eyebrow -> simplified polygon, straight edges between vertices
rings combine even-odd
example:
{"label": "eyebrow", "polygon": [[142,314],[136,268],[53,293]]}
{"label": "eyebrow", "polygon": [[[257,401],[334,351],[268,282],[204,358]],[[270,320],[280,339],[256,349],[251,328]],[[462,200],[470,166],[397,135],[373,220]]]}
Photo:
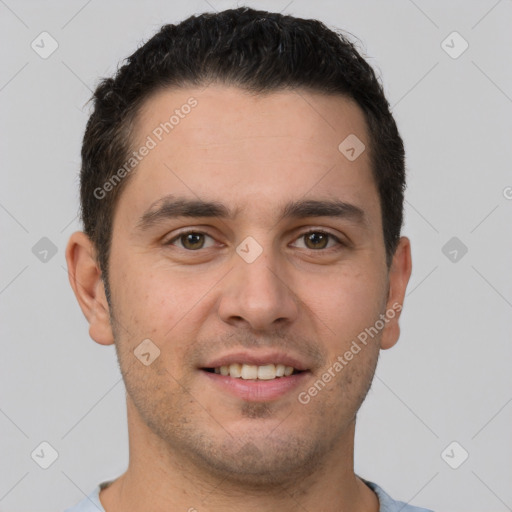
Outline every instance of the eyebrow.
{"label": "eyebrow", "polygon": [[[167,220],[183,217],[190,218],[206,218],[235,219],[240,209],[232,210],[222,203],[217,201],[208,201],[167,195],[153,203],[138,220],[136,227],[138,231],[145,231]],[[290,218],[329,217],[346,219],[358,224],[367,225],[368,221],[366,214],[360,207],[340,200],[329,199],[323,200],[306,199],[286,203],[282,208],[277,222]]]}

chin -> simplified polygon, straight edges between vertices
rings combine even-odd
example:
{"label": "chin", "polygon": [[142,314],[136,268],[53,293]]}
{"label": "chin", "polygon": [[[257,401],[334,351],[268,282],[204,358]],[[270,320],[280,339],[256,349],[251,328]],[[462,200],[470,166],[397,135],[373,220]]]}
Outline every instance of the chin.
{"label": "chin", "polygon": [[208,443],[195,443],[189,453],[196,464],[217,477],[246,488],[252,488],[256,490],[260,487],[268,492],[271,488],[280,489],[290,483],[296,483],[298,479],[302,479],[317,471],[329,448],[328,444],[305,435],[301,437],[282,431],[279,438],[272,429],[261,429],[256,434],[253,429],[252,435],[245,433],[238,438],[229,436],[222,441],[215,442],[210,438]]}

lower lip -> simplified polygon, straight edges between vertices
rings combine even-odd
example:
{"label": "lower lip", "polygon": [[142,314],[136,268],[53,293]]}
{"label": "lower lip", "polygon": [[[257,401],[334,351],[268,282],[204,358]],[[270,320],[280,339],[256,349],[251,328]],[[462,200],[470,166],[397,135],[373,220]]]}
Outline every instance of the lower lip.
{"label": "lower lip", "polygon": [[275,400],[291,392],[300,386],[311,372],[307,371],[285,377],[281,377],[270,380],[247,380],[240,378],[234,378],[201,370],[202,373],[214,384],[235,396],[244,400],[254,402],[261,402]]}

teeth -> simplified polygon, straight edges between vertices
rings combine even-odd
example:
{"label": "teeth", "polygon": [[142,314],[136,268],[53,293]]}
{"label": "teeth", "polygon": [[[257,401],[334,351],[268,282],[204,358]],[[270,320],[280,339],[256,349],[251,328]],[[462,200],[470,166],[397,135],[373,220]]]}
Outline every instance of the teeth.
{"label": "teeth", "polygon": [[293,372],[293,367],[292,367],[286,366],[288,367],[285,367],[284,375],[287,376],[291,375]]}
{"label": "teeth", "polygon": [[257,366],[257,365],[233,363],[234,364],[222,366],[219,368],[214,368],[214,373],[235,378],[255,380],[271,380],[280,377],[292,375],[294,368],[290,366],[286,366],[282,364],[272,364]]}
{"label": "teeth", "polygon": [[234,363],[229,366],[229,373],[231,377],[240,378],[242,375],[242,365],[237,363]]}
{"label": "teeth", "polygon": [[261,380],[270,380],[276,378],[276,369],[274,364],[268,364],[270,365],[259,366],[257,372],[257,378]]}
{"label": "teeth", "polygon": [[241,370],[241,378],[244,379],[257,379],[258,377],[258,366],[254,365],[251,365],[243,364]]}

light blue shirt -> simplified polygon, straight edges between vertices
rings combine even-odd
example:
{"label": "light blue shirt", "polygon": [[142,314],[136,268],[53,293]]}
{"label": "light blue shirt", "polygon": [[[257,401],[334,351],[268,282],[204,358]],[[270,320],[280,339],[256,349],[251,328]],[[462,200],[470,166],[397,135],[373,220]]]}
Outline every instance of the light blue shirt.
{"label": "light blue shirt", "polygon": [[[368,486],[375,492],[378,497],[380,503],[379,512],[433,512],[432,510],[413,506],[400,501],[396,501],[389,496],[381,487],[374,483],[359,477]],[[73,507],[67,509],[63,512],[105,512],[105,511],[99,499],[99,494],[101,489],[108,486],[111,482],[103,482],[95,488],[93,492]]]}

